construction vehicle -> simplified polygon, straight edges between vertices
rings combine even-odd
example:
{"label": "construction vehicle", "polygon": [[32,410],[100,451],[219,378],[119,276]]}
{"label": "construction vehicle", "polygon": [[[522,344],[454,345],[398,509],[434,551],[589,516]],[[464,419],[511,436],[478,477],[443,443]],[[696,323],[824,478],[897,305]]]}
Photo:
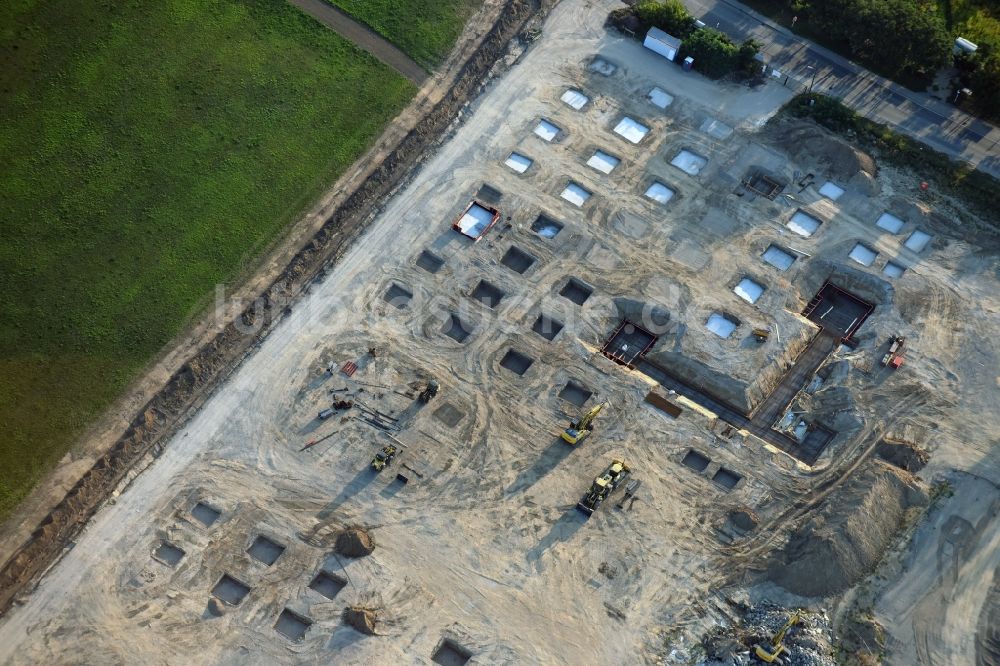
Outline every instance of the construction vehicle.
{"label": "construction vehicle", "polygon": [[606,405],[602,403],[595,406],[579,419],[575,421],[571,421],[570,425],[562,434],[562,439],[568,443],[574,445],[582,440],[593,431],[593,421]]}
{"label": "construction vehicle", "polygon": [[632,469],[622,460],[614,459],[608,467],[596,478],[588,491],[577,505],[577,509],[589,516],[598,508],[603,501],[609,498],[616,488],[630,476]]}
{"label": "construction vehicle", "polygon": [[371,463],[372,468],[377,472],[379,472],[391,463],[394,458],[397,454],[398,450],[395,445],[390,444],[385,446],[378,452],[376,454]]}
{"label": "construction vehicle", "polygon": [[895,369],[898,369],[904,362],[905,337],[897,336],[892,336],[888,351],[881,360],[881,365]]}
{"label": "construction vehicle", "polygon": [[801,619],[799,613],[794,613],[789,618],[787,622],[772,636],[769,646],[755,645],[754,650],[756,657],[766,663],[773,663],[782,664],[781,656],[789,651],[783,644],[783,641],[787,632]]}

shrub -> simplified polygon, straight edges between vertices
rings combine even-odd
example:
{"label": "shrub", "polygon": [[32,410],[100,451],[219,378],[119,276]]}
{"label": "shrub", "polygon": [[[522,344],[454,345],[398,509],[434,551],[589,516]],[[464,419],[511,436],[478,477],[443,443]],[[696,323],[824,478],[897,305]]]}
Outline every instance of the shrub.
{"label": "shrub", "polygon": [[703,28],[693,32],[682,44],[680,58],[692,57],[694,61],[694,68],[705,75],[716,79],[726,75],[736,70],[741,50],[723,33],[711,28]]}
{"label": "shrub", "polygon": [[693,33],[696,28],[694,17],[690,14],[680,0],[645,0],[636,4],[633,9],[634,13],[647,26],[654,26],[670,34],[683,40]]}

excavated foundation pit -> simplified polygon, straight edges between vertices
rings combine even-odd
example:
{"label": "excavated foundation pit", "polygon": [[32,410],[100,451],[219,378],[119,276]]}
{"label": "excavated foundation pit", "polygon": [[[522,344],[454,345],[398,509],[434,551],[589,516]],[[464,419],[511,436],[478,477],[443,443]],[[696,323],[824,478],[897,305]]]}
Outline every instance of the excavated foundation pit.
{"label": "excavated foundation pit", "polygon": [[570,278],[566,285],[560,290],[559,294],[574,303],[581,306],[589,299],[593,292],[593,288],[575,278]]}
{"label": "excavated foundation pit", "polygon": [[468,662],[472,656],[472,652],[449,639],[445,639],[433,654],[432,661],[441,666],[462,666]]}
{"label": "excavated foundation pit", "polygon": [[173,567],[177,565],[185,555],[185,551],[173,544],[167,541],[161,541],[153,553],[153,558],[168,566]]}
{"label": "excavated foundation pit", "polygon": [[467,329],[465,325],[459,317],[455,314],[451,314],[442,327],[442,333],[460,343],[464,342],[471,335],[471,331]]}
{"label": "excavated foundation pit", "polygon": [[533,359],[512,349],[511,349],[504,356],[500,363],[501,366],[519,376],[524,375],[534,362]]}
{"label": "excavated foundation pit", "polygon": [[710,464],[711,460],[700,453],[692,449],[690,449],[681,461],[683,465],[699,473],[704,472]]}
{"label": "excavated foundation pit", "polygon": [[498,306],[505,295],[503,291],[494,285],[484,280],[480,281],[470,294],[473,299],[478,301],[491,308],[495,308]]}
{"label": "excavated foundation pit", "polygon": [[410,291],[396,283],[392,283],[383,296],[383,300],[398,309],[404,309],[412,299],[413,295]]}
{"label": "excavated foundation pit", "polygon": [[519,274],[525,273],[536,261],[535,257],[515,246],[510,247],[501,260],[501,264]]}
{"label": "excavated foundation pit", "polygon": [[559,397],[578,407],[582,407],[590,398],[594,393],[583,386],[573,381],[569,381],[566,385],[559,393]]}
{"label": "excavated foundation pit", "polygon": [[785,184],[772,177],[760,171],[754,171],[744,181],[746,189],[752,193],[766,198],[772,200],[783,191]]}
{"label": "excavated foundation pit", "polygon": [[429,251],[423,250],[419,256],[416,262],[417,267],[432,274],[437,273],[444,265],[445,261]]}
{"label": "excavated foundation pit", "polygon": [[334,599],[341,590],[347,585],[347,581],[340,577],[330,574],[325,571],[321,571],[313,578],[308,587],[317,592],[328,599]]}
{"label": "excavated foundation pit", "polygon": [[806,308],[801,314],[822,328],[843,338],[848,338],[857,331],[874,309],[874,305],[847,291],[827,281],[823,285]]}
{"label": "excavated foundation pit", "polygon": [[631,367],[636,360],[646,354],[655,344],[658,338],[650,332],[628,320],[623,320],[610,336],[601,350],[604,355],[618,363]]}
{"label": "excavated foundation pit", "polygon": [[211,594],[225,603],[232,606],[238,606],[251,590],[250,586],[233,577],[228,574],[224,574],[212,589]]}
{"label": "excavated foundation pit", "polygon": [[220,511],[202,502],[198,502],[192,509],[190,513],[199,523],[205,527],[210,527],[218,520],[221,515]]}
{"label": "excavated foundation pit", "polygon": [[285,550],[285,546],[281,545],[262,535],[258,535],[246,552],[254,559],[268,566],[273,565]]}
{"label": "excavated foundation pit", "polygon": [[495,187],[488,184],[483,184],[478,191],[475,198],[492,204],[498,204],[502,198],[502,192]]}
{"label": "excavated foundation pit", "polygon": [[531,226],[531,230],[541,237],[548,239],[552,239],[556,237],[564,227],[564,225],[544,214],[539,214]]}
{"label": "excavated foundation pit", "polygon": [[532,329],[535,333],[547,340],[552,342],[564,327],[562,323],[543,314],[540,314],[533,324]]}
{"label": "excavated foundation pit", "polygon": [[293,641],[298,642],[303,640],[308,629],[313,624],[312,620],[290,610],[286,607],[279,616],[274,626],[275,630],[280,634]]}
{"label": "excavated foundation pit", "polygon": [[727,490],[731,490],[735,488],[743,478],[734,472],[725,468],[720,467],[716,473],[712,477],[713,482]]}

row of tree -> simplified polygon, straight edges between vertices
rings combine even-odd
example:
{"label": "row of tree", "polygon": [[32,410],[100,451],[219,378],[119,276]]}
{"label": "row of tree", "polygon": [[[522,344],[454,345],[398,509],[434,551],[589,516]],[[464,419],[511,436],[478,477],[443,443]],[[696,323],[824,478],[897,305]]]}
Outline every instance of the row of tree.
{"label": "row of tree", "polygon": [[712,78],[720,78],[731,74],[740,79],[751,78],[760,72],[754,59],[760,49],[760,44],[751,38],[737,45],[726,34],[711,28],[698,26],[695,19],[679,0],[642,0],[632,6],[614,11],[609,18],[610,22],[617,27],[627,29],[641,37],[651,27],[656,27],[681,40],[682,45],[677,58],[681,60],[689,56],[693,59],[696,70]]}

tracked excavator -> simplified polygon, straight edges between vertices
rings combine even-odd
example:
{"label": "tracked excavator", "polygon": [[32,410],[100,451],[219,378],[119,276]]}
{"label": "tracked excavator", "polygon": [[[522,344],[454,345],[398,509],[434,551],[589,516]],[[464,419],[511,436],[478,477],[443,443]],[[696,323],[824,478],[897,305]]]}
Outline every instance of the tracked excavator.
{"label": "tracked excavator", "polygon": [[608,467],[596,478],[587,492],[577,505],[577,509],[590,517],[603,501],[609,498],[616,488],[626,480],[631,475],[631,468],[622,460],[614,459]]}
{"label": "tracked excavator", "polygon": [[602,403],[595,406],[579,419],[571,422],[569,427],[562,434],[562,439],[568,443],[574,445],[578,443],[593,431],[593,421],[605,406],[606,403]]}
{"label": "tracked excavator", "polygon": [[765,663],[783,664],[781,657],[789,651],[784,645],[783,641],[787,632],[801,619],[799,613],[795,613],[790,616],[788,620],[771,639],[771,645],[762,645],[758,644],[754,646],[755,656]]}

